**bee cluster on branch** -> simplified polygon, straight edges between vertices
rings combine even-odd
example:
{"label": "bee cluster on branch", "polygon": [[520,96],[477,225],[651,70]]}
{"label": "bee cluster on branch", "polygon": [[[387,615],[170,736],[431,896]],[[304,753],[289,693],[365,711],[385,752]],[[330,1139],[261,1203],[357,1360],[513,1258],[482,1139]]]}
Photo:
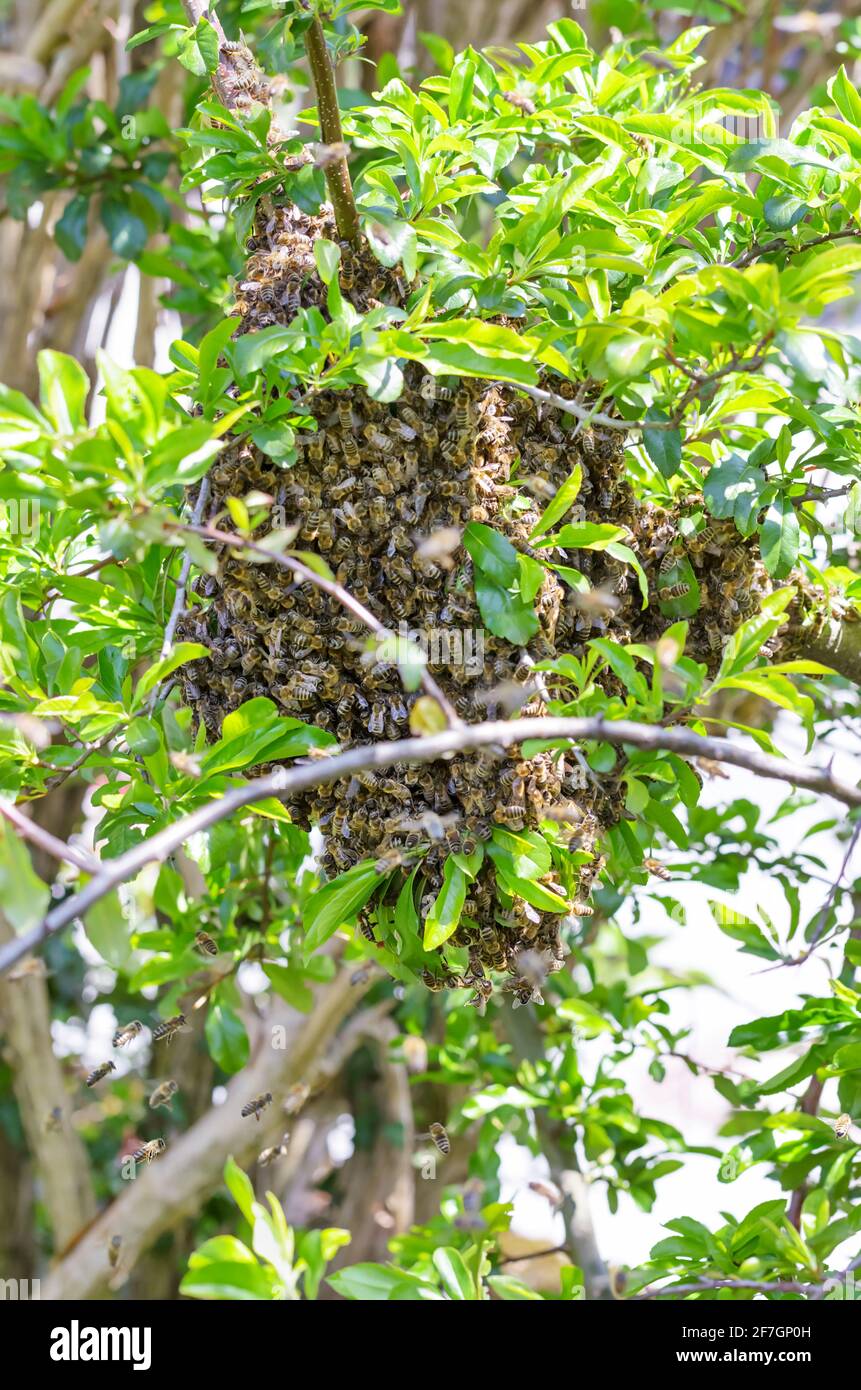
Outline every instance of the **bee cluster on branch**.
{"label": "bee cluster on branch", "polygon": [[[306,405],[318,429],[298,437],[298,460],[284,470],[247,441],[226,447],[209,473],[214,514],[230,496],[267,493],[297,528],[296,548],[321,554],[341,586],[392,632],[482,632],[483,663],[467,663],[457,645],[430,654],[430,670],[459,716],[470,723],[507,714],[542,715],[555,678],[538,676],[534,665],[563,653],[580,654],[591,636],[607,635],[622,643],[655,641],[668,623],[658,605],[687,593],[689,585],[672,577],[682,556],[697,575],[701,606],[692,624],[687,651],[715,667],[724,638],[753,607],[767,579],[730,522],[715,522],[683,543],[673,512],[638,501],[625,475],[624,447],[619,432],[579,427],[573,415],[492,381],[440,379],[409,362],[402,396],[386,405],[359,389],[321,392]],[[251,563],[240,551],[217,545],[218,572],[198,579],[176,635],[208,645],[209,657],[186,664],[180,674],[184,698],[214,739],[226,714],[257,695],[272,698],[281,712],[330,731],[342,747],[408,736],[414,696],[405,692],[397,665],[370,656],[364,626],[336,600],[281,566]],[[544,751],[527,758],[515,750],[464,755],[427,767],[402,766],[311,789],[290,803],[297,824],[320,826],[325,836],[324,871],[334,875],[369,857],[393,875],[389,891],[393,899],[421,850],[422,916],[440,887],[445,859],[452,852],[468,854],[498,826],[537,830],[545,819],[557,821],[571,847],[593,856],[580,867],[572,916],[590,913],[586,900],[602,864],[597,848],[600,833],[625,813],[620,779],[590,776],[581,758]],[[473,987],[478,1005],[491,993],[490,972],[509,972],[507,987],[521,1003],[537,996],[536,971],[517,966],[525,952],[541,961],[545,976],[563,964],[560,919],[516,898],[500,903],[491,863],[486,858],[471,886],[453,946],[469,948],[468,972],[443,974],[425,976],[431,987]],[[326,305],[312,250],[316,236],[338,239],[330,211],[310,218],[293,206],[258,213],[237,297],[241,334],[290,320],[299,308]],[[522,555],[576,566],[591,586],[588,594],[574,592],[549,569],[534,596],[537,633],[521,647],[485,631],[473,588],[473,564],[460,539],[470,521],[492,527]],[[595,521],[624,526],[650,583],[650,604],[644,609],[634,570],[600,550],[536,550],[529,541],[544,508],[579,463],[583,483],[565,522]],[[381,302],[402,307],[411,288],[400,272],[383,268],[366,246],[341,245],[340,288],[361,312]],[[600,677],[609,693],[624,693],[615,675]],[[364,934],[374,940],[373,912],[364,918]],[[555,381],[558,392],[572,399],[576,387]]]}

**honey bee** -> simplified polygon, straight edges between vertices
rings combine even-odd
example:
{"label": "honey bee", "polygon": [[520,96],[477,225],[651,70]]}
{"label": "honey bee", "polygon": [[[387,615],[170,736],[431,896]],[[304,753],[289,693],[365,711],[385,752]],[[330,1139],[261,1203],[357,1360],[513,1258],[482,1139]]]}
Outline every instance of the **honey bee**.
{"label": "honey bee", "polygon": [[116,1030],[113,1036],[112,1045],[117,1048],[125,1046],[141,1033],[143,1026],[139,1020],[135,1020]]}
{"label": "honey bee", "polygon": [[253,1115],[258,1123],[259,1122],[261,1113],[266,1107],[272,1103],[273,1098],[271,1092],[266,1092],[256,1097],[242,1108],[240,1116],[244,1118]]}
{"label": "honey bee", "polygon": [[310,1088],[305,1082],[298,1082],[290,1087],[284,1105],[285,1112],[289,1115],[297,1114],[304,1106],[310,1095]]}
{"label": "honey bee", "polygon": [[63,1126],[63,1116],[62,1107],[56,1105],[49,1113],[44,1122],[44,1128],[46,1132],[57,1132],[62,1130]]}
{"label": "honey bee", "polygon": [[153,1031],[152,1037],[154,1042],[165,1040],[169,1043],[176,1034],[187,1027],[185,1015],[181,1013],[157,1024]]}
{"label": "honey bee", "polygon": [[690,592],[690,585],[684,582],[680,581],[670,585],[658,589],[658,597],[661,602],[667,602],[674,599],[682,598]]}
{"label": "honey bee", "polygon": [[152,1161],[164,1153],[167,1144],[163,1138],[157,1138],[144,1144],[131,1155],[132,1159],[136,1162],[145,1162],[149,1165]]}
{"label": "honey bee", "polygon": [[395,447],[395,443],[394,439],[380,431],[374,424],[368,424],[363,431],[364,436],[374,448],[385,454],[393,452]]}
{"label": "honey bee", "polygon": [[509,828],[514,829],[522,828],[525,820],[525,807],[521,804],[514,802],[496,808],[495,819]]}
{"label": "honey bee", "polygon": [[286,1155],[288,1150],[289,1140],[289,1134],[285,1133],[280,1144],[266,1148],[259,1153],[257,1161],[259,1166],[266,1167],[278,1158]]}
{"label": "honey bee", "polygon": [[670,872],[660,861],[650,857],[646,857],[642,863],[647,872],[664,881],[669,881],[673,878]]}
{"label": "honey bee", "polygon": [[108,1249],[108,1257],[111,1268],[116,1268],[119,1261],[123,1241],[123,1237],[117,1234],[112,1236],[109,1242]]}
{"label": "honey bee", "polygon": [[428,1064],[428,1047],[424,1038],[414,1034],[406,1034],[401,1041],[401,1049],[408,1072],[416,1074],[426,1071]]}
{"label": "honey bee", "polygon": [[851,1115],[844,1113],[840,1115],[835,1123],[835,1134],[838,1139],[844,1139],[848,1137],[852,1124]]}
{"label": "honey bee", "polygon": [[670,572],[675,566],[676,562],[676,557],[671,547],[665,553],[660,563],[658,572],[660,576],[664,576]]}
{"label": "honey bee", "polygon": [[94,1086],[111,1072],[116,1070],[115,1064],[111,1061],[107,1061],[95,1069],[87,1076],[85,1085],[90,1089]]}
{"label": "honey bee", "polygon": [[155,1088],[149,1097],[148,1106],[153,1109],[163,1107],[171,1108],[171,1103],[173,1096],[178,1092],[178,1084],[173,1080],[168,1080]]}
{"label": "honey bee", "polygon": [[441,1153],[445,1156],[449,1155],[450,1151],[450,1140],[445,1128],[440,1122],[432,1122],[429,1127],[429,1136],[434,1144]]}
{"label": "honey bee", "polygon": [[535,114],[536,108],[534,101],[526,94],[512,90],[502,92],[503,98],[511,105],[526,115],[530,116]]}

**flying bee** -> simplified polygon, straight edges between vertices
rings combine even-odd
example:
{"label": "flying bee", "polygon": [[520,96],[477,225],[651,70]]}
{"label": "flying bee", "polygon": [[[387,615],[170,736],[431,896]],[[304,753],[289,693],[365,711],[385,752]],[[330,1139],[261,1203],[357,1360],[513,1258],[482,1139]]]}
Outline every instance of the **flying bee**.
{"label": "flying bee", "polygon": [[536,108],[534,101],[527,94],[513,90],[505,91],[501,94],[505,101],[526,115],[530,116],[535,114]]}
{"label": "flying bee", "polygon": [[669,870],[659,861],[650,857],[646,857],[642,863],[647,872],[664,881],[670,881],[672,876]]}
{"label": "flying bee", "polygon": [[840,1115],[835,1123],[835,1134],[838,1139],[844,1139],[848,1137],[852,1122],[850,1114],[844,1113]]}
{"label": "flying bee", "polygon": [[165,1152],[166,1146],[166,1141],[162,1138],[157,1138],[144,1144],[131,1155],[132,1159],[136,1162],[145,1162],[149,1164],[155,1159]]}
{"label": "flying bee", "polygon": [[110,1240],[108,1246],[108,1257],[111,1268],[116,1268],[119,1261],[123,1240],[122,1235],[113,1235]]}
{"label": "flying bee", "polygon": [[288,1115],[297,1114],[304,1106],[310,1095],[310,1087],[305,1082],[299,1082],[290,1087],[283,1108]]}
{"label": "flying bee", "polygon": [[661,602],[666,602],[683,597],[690,592],[690,585],[682,581],[658,589],[658,597]]}
{"label": "flying bee", "polygon": [[178,1084],[173,1080],[169,1080],[156,1087],[150,1095],[148,1103],[150,1108],[154,1109],[162,1107],[171,1108],[171,1103],[173,1096],[178,1092]]}
{"label": "flying bee", "polygon": [[181,1013],[157,1024],[153,1031],[152,1037],[154,1042],[164,1040],[169,1043],[176,1034],[186,1028],[186,1017]]}
{"label": "flying bee", "polygon": [[445,1128],[440,1122],[432,1122],[429,1127],[429,1136],[434,1144],[441,1153],[446,1156],[450,1153],[450,1140]]}
{"label": "flying bee", "polygon": [[109,1061],[102,1064],[91,1072],[86,1079],[86,1086],[91,1089],[94,1086],[111,1072],[117,1069],[113,1061]]}
{"label": "flying bee", "polygon": [[123,1047],[128,1044],[141,1033],[143,1026],[139,1020],[135,1020],[116,1030],[113,1036],[112,1043],[113,1047]]}
{"label": "flying bee", "polygon": [[63,1129],[63,1116],[62,1107],[56,1105],[49,1113],[45,1120],[44,1127],[46,1132],[57,1132]]}
{"label": "flying bee", "polygon": [[23,961],[13,971],[9,972],[8,979],[13,982],[18,982],[30,978],[45,979],[48,974],[47,968],[43,960],[37,957],[31,957]]}
{"label": "flying bee", "polygon": [[266,1167],[278,1158],[285,1156],[288,1150],[289,1140],[289,1134],[285,1133],[280,1144],[266,1148],[258,1155],[257,1161],[259,1166]]}
{"label": "flying bee", "polygon": [[256,1097],[242,1108],[241,1113],[241,1117],[245,1118],[254,1115],[257,1122],[259,1122],[261,1113],[266,1107],[272,1103],[273,1098],[271,1092],[266,1092]]}
{"label": "flying bee", "polygon": [[212,937],[203,930],[196,932],[194,945],[201,953],[216,957],[218,954],[218,947]]}

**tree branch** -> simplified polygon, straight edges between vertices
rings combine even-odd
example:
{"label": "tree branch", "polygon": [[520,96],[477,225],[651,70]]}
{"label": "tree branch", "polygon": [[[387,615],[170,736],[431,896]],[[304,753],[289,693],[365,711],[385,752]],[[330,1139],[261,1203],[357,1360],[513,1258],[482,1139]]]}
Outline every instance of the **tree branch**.
{"label": "tree branch", "polygon": [[[55,1251],[64,1247],[93,1217],[96,1207],[86,1150],[72,1126],[70,1106],[60,1065],[52,1049],[51,1010],[46,982],[36,975],[17,982],[0,981],[0,1026],[12,1055],[12,1081],[19,1105],[28,1148],[39,1173],[42,1195],[52,1228]],[[0,911],[0,950],[17,943],[12,927]],[[54,1109],[60,1110],[59,1126],[46,1124]]]}
{"label": "tree branch", "polygon": [[[263,1022],[260,1044],[250,1063],[228,1083],[225,1103],[212,1109],[168,1147],[164,1156],[138,1174],[121,1195],[105,1209],[72,1251],[54,1269],[42,1290],[43,1299],[76,1300],[95,1297],[111,1277],[106,1248],[113,1235],[122,1235],[123,1266],[127,1272],[160,1235],[172,1229],[185,1217],[197,1213],[205,1200],[220,1186],[225,1161],[231,1153],[241,1166],[250,1164],[262,1148],[274,1142],[285,1129],[285,1115],[279,1100],[288,1086],[302,1081],[313,1089],[326,1081],[325,1054],[344,1018],[361,998],[364,987],[351,984],[353,967],[342,970],[330,984],[318,990],[312,1013],[303,1016],[276,999]],[[250,1096],[271,1090],[276,1099],[259,1124],[241,1116],[240,1111]],[[274,1028],[284,1028],[284,1047],[274,1045]]]}
{"label": "tree branch", "polygon": [[[315,87],[322,139],[327,145],[334,146],[344,144],[333,68],[330,60],[323,28],[319,16],[315,14],[305,35],[305,45]],[[325,175],[339,236],[354,245],[358,244],[360,237],[360,226],[346,157],[340,158],[325,165]]]}
{"label": "tree branch", "polygon": [[0,948],[0,973],[87,911],[120,884],[134,878],[147,863],[163,861],[193,835],[207,829],[248,806],[273,796],[285,799],[307,789],[346,778],[366,769],[379,770],[401,762],[423,764],[457,753],[485,747],[507,748],[528,740],[594,741],[655,751],[671,751],[686,759],[704,758],[737,766],[766,778],[785,781],[797,787],[826,794],[850,806],[861,806],[861,787],[840,780],[828,768],[812,767],[735,744],[728,739],[701,735],[690,730],[592,718],[545,717],[469,725],[418,738],[361,745],[339,754],[276,769],[273,773],[245,782],[158,832],[115,859],[103,862],[103,869],[85,887],[52,910],[33,931]]}
{"label": "tree branch", "polygon": [[[582,1269],[587,1302],[610,1298],[610,1276],[599,1250],[589,1208],[589,1184],[579,1168],[575,1153],[565,1153],[560,1142],[559,1128],[548,1116],[543,1107],[537,1106],[534,1112],[534,1121],[541,1148],[549,1164],[552,1180],[563,1195],[560,1211],[564,1222],[566,1237],[564,1249],[574,1264]],[[531,1006],[516,1011],[509,1002],[503,1014],[505,1030],[518,1056],[533,1060],[543,1059],[545,1053],[545,1042]]]}

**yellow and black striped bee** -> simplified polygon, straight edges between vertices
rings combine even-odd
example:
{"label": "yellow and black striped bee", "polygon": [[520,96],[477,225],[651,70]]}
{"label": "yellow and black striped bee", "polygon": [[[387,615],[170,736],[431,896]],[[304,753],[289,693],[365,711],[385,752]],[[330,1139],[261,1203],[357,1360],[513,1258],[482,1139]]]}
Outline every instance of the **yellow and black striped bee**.
{"label": "yellow and black striped bee", "polygon": [[657,860],[648,856],[643,862],[643,866],[647,872],[664,881],[670,881],[672,876],[669,870]]}
{"label": "yellow and black striped bee", "polygon": [[96,1068],[90,1073],[86,1079],[86,1086],[91,1089],[94,1086],[112,1071],[116,1070],[115,1064],[111,1061],[107,1061]]}
{"label": "yellow and black striped bee", "polygon": [[262,1111],[273,1102],[272,1092],[266,1092],[256,1097],[242,1108],[241,1115],[244,1118],[253,1115],[258,1122]]}
{"label": "yellow and black striped bee", "polygon": [[157,1138],[144,1144],[134,1152],[131,1156],[135,1162],[145,1162],[148,1164],[161,1155],[166,1150],[166,1141],[162,1138]]}
{"label": "yellow and black striped bee", "polygon": [[276,1159],[285,1156],[288,1150],[289,1140],[289,1134],[285,1133],[280,1144],[266,1148],[260,1152],[257,1162],[262,1167],[266,1167]]}
{"label": "yellow and black striped bee", "polygon": [[447,1156],[450,1152],[450,1140],[445,1128],[440,1122],[432,1122],[429,1127],[429,1135],[433,1143],[442,1154]]}
{"label": "yellow and black striped bee", "polygon": [[218,948],[212,937],[203,930],[196,932],[194,945],[196,949],[211,956],[216,956],[218,953]]}
{"label": "yellow and black striped bee", "polygon": [[683,597],[689,593],[690,589],[690,585],[682,581],[670,585],[662,587],[658,590],[658,597],[661,602],[665,602]]}
{"label": "yellow and black striped bee", "polygon": [[155,1109],[163,1106],[170,1108],[172,1098],[178,1092],[178,1084],[173,1080],[168,1080],[155,1088],[149,1098],[149,1107]]}
{"label": "yellow and black striped bee", "polygon": [[134,1020],[129,1023],[117,1029],[113,1036],[112,1042],[114,1047],[123,1047],[127,1045],[142,1032],[143,1024],[138,1020]]}
{"label": "yellow and black striped bee", "polygon": [[175,1035],[186,1027],[186,1017],[182,1014],[178,1014],[158,1024],[153,1030],[153,1041],[167,1040],[168,1044]]}
{"label": "yellow and black striped bee", "polygon": [[835,1134],[838,1139],[844,1139],[848,1137],[852,1122],[850,1114],[844,1113],[840,1115],[835,1123]]}

